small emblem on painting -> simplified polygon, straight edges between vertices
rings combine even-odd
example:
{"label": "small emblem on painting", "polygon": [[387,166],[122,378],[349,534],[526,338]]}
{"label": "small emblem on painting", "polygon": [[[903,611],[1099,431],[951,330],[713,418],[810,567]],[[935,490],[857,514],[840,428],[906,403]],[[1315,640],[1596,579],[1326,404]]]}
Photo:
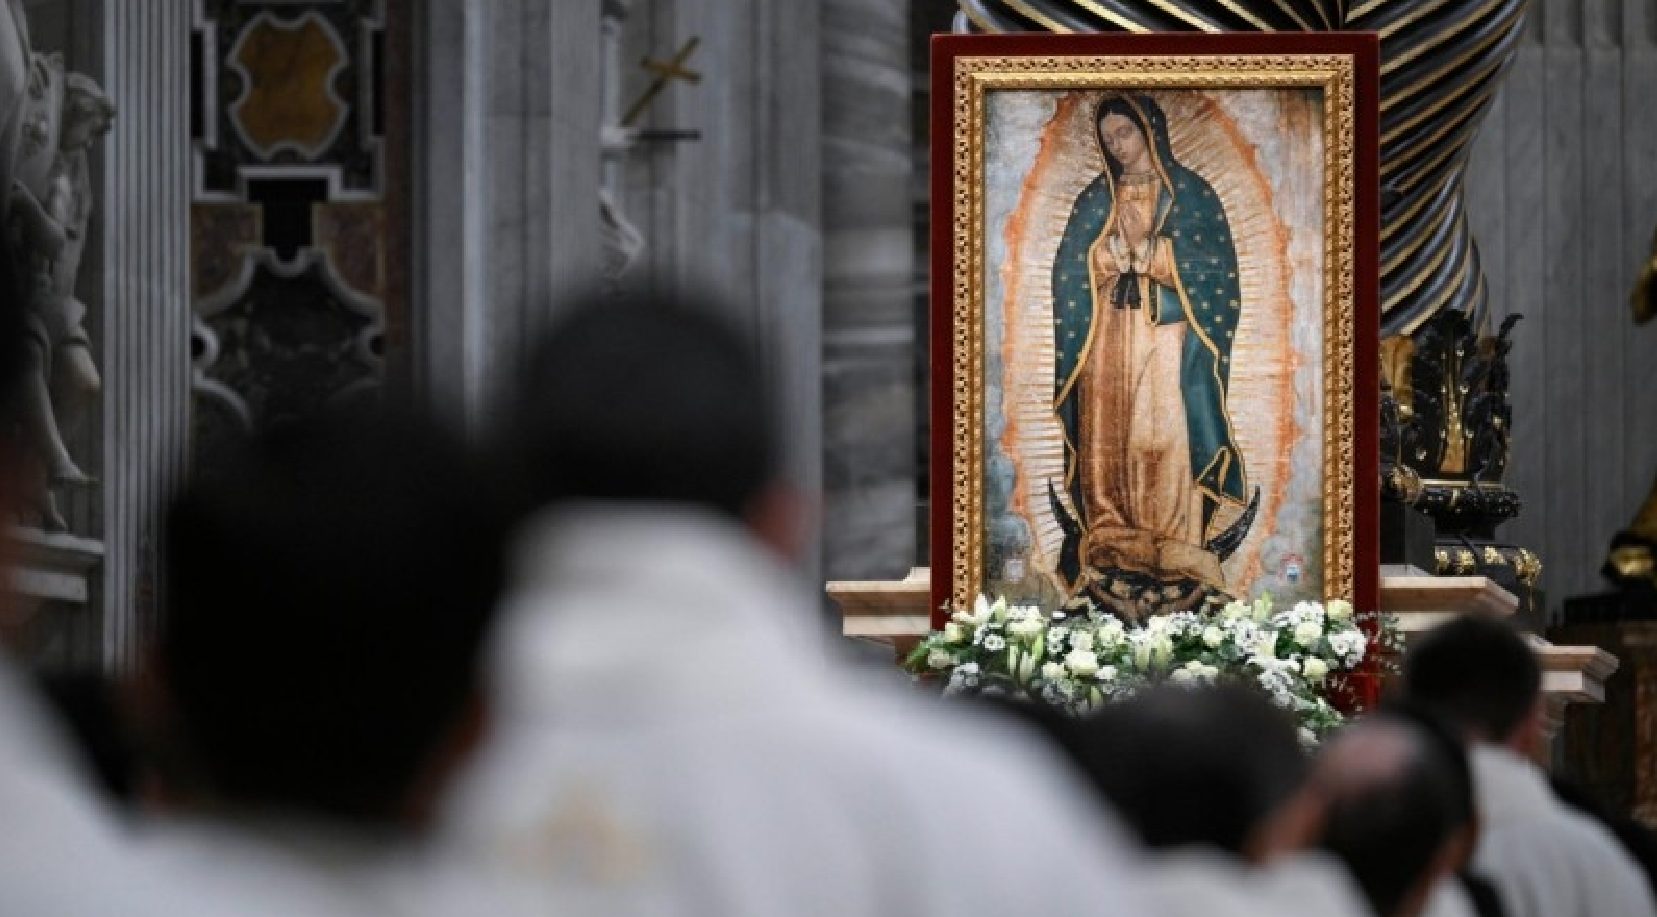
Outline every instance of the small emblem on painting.
{"label": "small emblem on painting", "polygon": [[1283,571],[1283,578],[1291,585],[1296,585],[1301,581],[1304,559],[1300,554],[1291,554],[1285,560]]}

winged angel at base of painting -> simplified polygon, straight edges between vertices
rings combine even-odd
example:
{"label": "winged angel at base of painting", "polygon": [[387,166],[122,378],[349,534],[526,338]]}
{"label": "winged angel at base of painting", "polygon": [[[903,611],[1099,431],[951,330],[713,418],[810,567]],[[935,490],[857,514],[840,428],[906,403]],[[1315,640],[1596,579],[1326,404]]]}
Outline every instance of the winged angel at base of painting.
{"label": "winged angel at base of painting", "polygon": [[[1056,570],[1071,592],[1133,617],[1153,594],[1159,611],[1193,606],[1226,590],[1221,563],[1244,539],[1258,505],[1259,490],[1250,491],[1227,405],[1232,343],[1243,309],[1238,259],[1224,207],[1210,183],[1174,157],[1164,110],[1148,95],[1107,94],[1092,118],[1106,169],[1077,196],[1063,231],[1052,273],[1055,343],[1055,410],[1065,437],[1064,480],[1046,484],[1053,511],[1064,533]],[[1217,512],[1225,503],[1242,509],[1231,525],[1217,532]]]}

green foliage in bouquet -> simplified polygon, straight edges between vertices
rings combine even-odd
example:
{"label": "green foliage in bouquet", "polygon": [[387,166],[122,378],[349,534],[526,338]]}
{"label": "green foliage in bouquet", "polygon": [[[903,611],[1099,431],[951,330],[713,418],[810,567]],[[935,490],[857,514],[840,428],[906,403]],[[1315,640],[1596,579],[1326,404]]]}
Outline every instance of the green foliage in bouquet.
{"label": "green foliage in bouquet", "polygon": [[[1346,678],[1359,668],[1371,646],[1349,601],[1304,602],[1278,609],[1268,594],[1251,603],[1238,601],[1160,616],[1129,625],[1088,605],[1053,612],[980,597],[971,609],[957,609],[943,629],[929,634],[905,660],[910,673],[942,679],[946,694],[981,693],[1029,697],[1078,716],[1154,683],[1204,684],[1225,681],[1252,685],[1297,719],[1303,741],[1311,745],[1345,720],[1330,700]],[[1375,616],[1380,645],[1390,650],[1399,646],[1396,624],[1389,616]]]}

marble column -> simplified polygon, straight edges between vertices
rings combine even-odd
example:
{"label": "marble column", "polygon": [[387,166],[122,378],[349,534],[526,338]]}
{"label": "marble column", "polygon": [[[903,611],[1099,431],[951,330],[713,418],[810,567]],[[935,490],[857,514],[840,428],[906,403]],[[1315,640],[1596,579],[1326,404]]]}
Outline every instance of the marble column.
{"label": "marble column", "polygon": [[[636,126],[647,132],[692,132],[696,139],[673,142],[643,140],[628,158],[621,204],[645,239],[642,256],[624,280],[632,286],[689,284],[710,290],[731,308],[730,320],[750,334],[761,354],[786,444],[786,473],[793,484],[815,494],[822,479],[821,352],[822,283],[821,186],[819,182],[822,128],[818,56],[820,6],[813,0],[637,0],[627,21],[620,86],[624,108],[638,98],[654,76],[638,64],[641,59],[668,60],[694,39],[698,43],[686,65],[701,76],[698,82],[673,81],[650,105]],[[808,557],[803,574],[815,578],[819,565]]]}
{"label": "marble column", "polygon": [[102,185],[96,198],[102,214],[103,442],[103,494],[106,549],[103,658],[107,668],[118,671],[132,666],[153,621],[152,608],[163,586],[158,558],[159,510],[183,474],[187,450],[190,379],[189,199],[190,191],[189,68],[193,0],[103,0],[100,25],[103,42],[102,81],[119,114],[104,146]]}
{"label": "marble column", "polygon": [[416,45],[424,56],[416,91],[415,231],[417,252],[415,314],[416,375],[426,396],[479,431],[487,426],[496,396],[515,379],[559,286],[596,275],[600,267],[600,0],[548,3],[543,0],[448,0],[418,5]]}
{"label": "marble column", "polygon": [[825,0],[822,6],[824,274],[824,571],[829,579],[899,578],[917,561],[915,532],[917,484],[915,349],[926,344],[915,339],[915,247],[913,242],[910,23],[908,0]]}
{"label": "marble column", "polygon": [[417,233],[422,289],[416,305],[420,374],[427,396],[479,424],[498,389],[515,378],[544,306],[563,286],[597,277],[604,257],[599,190],[604,184],[601,122],[607,92],[622,109],[631,105],[654,76],[637,63],[642,57],[667,60],[694,38],[699,43],[687,65],[701,75],[695,84],[677,80],[657,96],[634,128],[682,137],[677,143],[655,135],[612,152],[609,179],[619,206],[646,241],[639,261],[621,280],[628,285],[691,283],[718,293],[759,347],[785,429],[788,475],[802,490],[817,492],[822,475],[821,362],[822,243],[820,217],[819,7],[815,0],[643,0],[608,4],[618,83],[605,85],[603,0],[459,0],[424,5],[416,44],[426,55],[417,106],[424,122],[417,145]]}

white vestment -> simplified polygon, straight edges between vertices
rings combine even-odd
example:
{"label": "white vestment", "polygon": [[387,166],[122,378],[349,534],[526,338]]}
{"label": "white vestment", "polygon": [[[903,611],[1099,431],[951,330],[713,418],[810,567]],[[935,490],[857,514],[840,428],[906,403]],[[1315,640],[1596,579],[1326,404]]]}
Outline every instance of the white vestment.
{"label": "white vestment", "polygon": [[875,674],[842,670],[813,626],[823,620],[818,604],[782,563],[735,526],[689,509],[592,505],[549,514],[529,527],[521,547],[518,583],[497,637],[495,734],[455,804],[455,838],[488,856],[528,913],[570,915],[719,915],[725,917],[908,915],[1120,915],[1145,913],[1115,827],[1086,791],[1068,783],[1030,737],[1005,733]]}
{"label": "white vestment", "polygon": [[185,883],[173,883],[138,859],[121,827],[76,770],[66,747],[45,711],[38,706],[27,685],[10,670],[8,661],[0,658],[0,914],[34,917],[91,917],[96,914],[129,917],[183,917],[242,913],[237,909],[209,905],[218,900]]}
{"label": "white vestment", "polygon": [[1294,855],[1264,866],[1254,867],[1226,853],[1203,849],[1182,849],[1155,856],[1147,873],[1153,905],[1166,917],[1371,917],[1367,903],[1343,864],[1326,856],[1314,854]]}
{"label": "white vestment", "polygon": [[289,915],[309,917],[465,917],[500,914],[500,905],[466,868],[440,850],[394,836],[341,829],[302,819],[172,817],[154,820],[140,836],[140,849],[147,867],[153,872],[240,905],[227,915]]}
{"label": "white vestment", "polygon": [[1473,866],[1496,886],[1509,917],[1653,917],[1657,910],[1644,875],[1609,830],[1557,799],[1540,768],[1505,749],[1476,742],[1471,753],[1477,802],[1483,823]]}
{"label": "white vestment", "polygon": [[1452,876],[1438,882],[1426,904],[1422,917],[1478,917],[1476,905],[1471,895],[1456,877]]}

